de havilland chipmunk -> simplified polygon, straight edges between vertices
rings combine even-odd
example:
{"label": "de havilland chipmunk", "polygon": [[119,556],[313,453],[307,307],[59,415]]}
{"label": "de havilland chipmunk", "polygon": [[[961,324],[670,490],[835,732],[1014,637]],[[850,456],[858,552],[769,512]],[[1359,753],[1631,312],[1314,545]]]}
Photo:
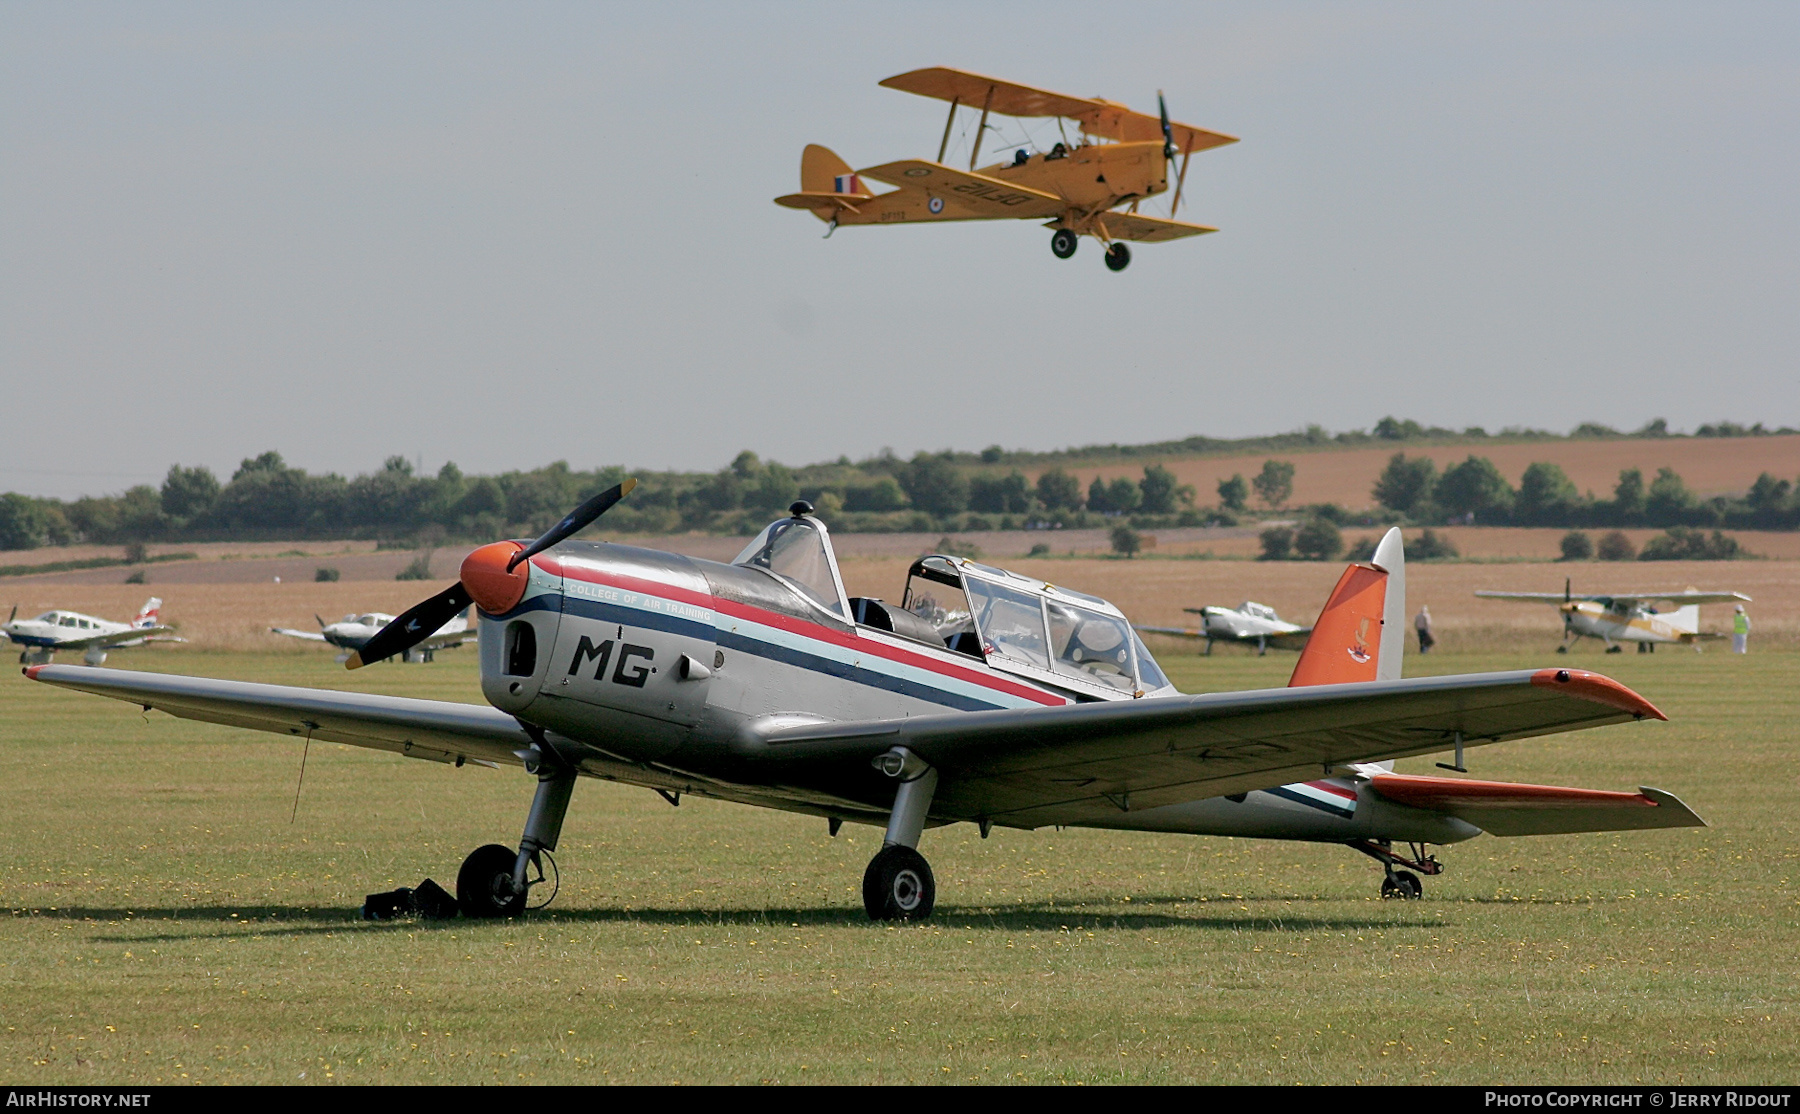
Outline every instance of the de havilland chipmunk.
{"label": "de havilland chipmunk", "polygon": [[[1235,137],[1171,121],[1160,92],[1158,115],[1152,116],[1102,98],[1074,97],[941,66],[898,74],[880,85],[951,103],[936,160],[904,159],[856,171],[823,145],[807,145],[801,159],[801,192],[775,198],[776,204],[810,211],[829,224],[827,237],[840,226],[1004,219],[1038,219],[1054,230],[1051,245],[1055,256],[1066,259],[1075,253],[1081,236],[1091,236],[1105,246],[1105,263],[1110,270],[1123,271],[1132,258],[1125,241],[1160,242],[1216,231],[1214,227],[1176,221],[1191,154],[1236,142]],[[1013,150],[1009,159],[977,169],[982,146],[993,116],[1055,120],[1059,140],[1045,148],[1029,141]],[[966,170],[945,164],[959,110],[980,111]],[[1174,189],[1167,218],[1138,212],[1141,201],[1168,192],[1172,168]],[[864,186],[864,178],[897,188],[878,194]]]}
{"label": "de havilland chipmunk", "polygon": [[[343,651],[338,658],[339,662],[347,661],[351,654],[362,649],[376,634],[393,622],[395,616],[379,612],[346,615],[342,620],[329,624],[315,614],[320,630],[316,632],[289,628],[270,627],[272,633],[304,640],[327,643]],[[437,651],[455,648],[477,638],[476,632],[469,628],[466,609],[409,648],[400,656],[406,662],[431,662]]]}
{"label": "de havilland chipmunk", "polygon": [[[1636,643],[1638,653],[1654,652],[1656,644],[1692,645],[1698,651],[1700,642],[1727,638],[1724,634],[1699,631],[1699,607],[1703,604],[1752,602],[1750,596],[1734,591],[1700,591],[1691,587],[1680,591],[1594,594],[1576,596],[1571,593],[1571,581],[1566,579],[1564,593],[1505,592],[1484,590],[1475,592],[1477,598],[1554,604],[1563,616],[1564,637],[1556,652],[1567,653],[1571,645],[1584,636],[1604,641],[1607,653],[1622,653],[1621,643]],[[1650,605],[1665,601],[1678,605],[1676,611],[1658,612]]]}
{"label": "de havilland chipmunk", "polygon": [[404,613],[347,660],[352,668],[402,652],[471,603],[478,608],[481,687],[488,706],[135,672],[35,664],[28,677],[187,718],[373,748],[444,763],[523,767],[537,785],[517,848],[493,843],[471,852],[458,872],[456,901],[465,916],[516,915],[555,896],[555,850],[574,786],[584,776],[653,789],[675,805],[687,794],[816,815],[835,833],[846,820],[885,828],[884,844],[865,870],[862,896],[871,919],[922,919],[932,912],[937,887],[919,847],[925,829],[954,823],[1031,829],[1052,825],[1339,842],[1384,864],[1384,896],[1419,897],[1419,874],[1440,871],[1423,845],[1456,843],[1481,834],[1519,835],[1702,825],[1678,799],[1662,791],[1612,792],[1393,774],[1395,759],[1464,748],[1595,726],[1667,718],[1639,694],[1595,672],[1553,668],[1402,679],[1405,569],[1399,530],[1390,530],[1369,562],[1350,564],[1330,596],[1287,688],[1188,696],[1176,691],[1119,610],[1100,598],[959,557],[933,554],[912,564],[900,603],[847,597],[826,526],[800,501],[725,564],[626,545],[569,541],[636,485],[630,480],[594,497],[534,542],[491,542],[466,557],[457,583]]}
{"label": "de havilland chipmunk", "polygon": [[1217,606],[1182,609],[1187,613],[1201,615],[1200,627],[1169,627],[1136,625],[1138,632],[1205,640],[1204,654],[1210,657],[1215,640],[1255,645],[1259,656],[1265,656],[1268,648],[1297,651],[1303,650],[1313,629],[1282,620],[1271,606],[1247,600],[1236,609]]}
{"label": "de havilland chipmunk", "polygon": [[30,619],[19,619],[16,604],[3,630],[11,641],[24,647],[19,659],[22,664],[50,662],[57,651],[82,651],[85,664],[96,666],[104,662],[109,651],[154,642],[185,642],[160,623],[161,599],[152,597],[130,621],[121,623],[67,610],[54,610]]}

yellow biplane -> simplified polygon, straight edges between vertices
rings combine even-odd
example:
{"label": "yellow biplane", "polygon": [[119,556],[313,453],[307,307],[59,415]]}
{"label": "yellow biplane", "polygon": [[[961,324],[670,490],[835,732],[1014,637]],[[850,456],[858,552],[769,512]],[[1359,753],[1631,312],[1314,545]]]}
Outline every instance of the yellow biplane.
{"label": "yellow biplane", "polygon": [[[936,67],[904,73],[879,82],[883,86],[951,102],[936,161],[912,158],[855,171],[827,147],[808,144],[801,160],[801,192],[774,199],[778,205],[809,210],[830,225],[827,236],[840,225],[1003,219],[1047,220],[1055,256],[1067,259],[1075,253],[1080,235],[1091,235],[1106,246],[1105,261],[1110,270],[1121,271],[1131,262],[1125,241],[1160,242],[1217,230],[1171,219],[1178,208],[1191,154],[1238,141],[1234,137],[1170,121],[1160,91],[1158,117],[1103,99],[1068,96],[950,68]],[[1017,147],[1010,160],[976,169],[983,140],[994,115],[1019,119],[1054,118],[1060,140],[1042,151],[1031,143]],[[971,145],[967,171],[944,164],[959,111],[979,107],[981,115]],[[1171,165],[1178,162],[1169,219],[1137,212],[1141,201],[1168,191]],[[864,178],[898,188],[878,195],[864,187]],[[1076,125],[1072,141],[1064,122]]]}

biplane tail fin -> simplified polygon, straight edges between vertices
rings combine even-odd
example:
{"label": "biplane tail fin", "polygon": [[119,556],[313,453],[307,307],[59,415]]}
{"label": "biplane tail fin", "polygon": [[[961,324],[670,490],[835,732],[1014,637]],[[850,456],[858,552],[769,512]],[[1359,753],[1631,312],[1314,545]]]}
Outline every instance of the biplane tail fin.
{"label": "biplane tail fin", "polygon": [[800,175],[801,189],[804,193],[829,193],[860,194],[865,192],[850,166],[831,150],[821,145],[808,144],[802,154]]}
{"label": "biplane tail fin", "polygon": [[1349,564],[1320,614],[1290,680],[1289,687],[1400,679],[1404,651],[1405,577],[1403,546],[1399,528],[1393,528],[1383,537],[1371,561]]}

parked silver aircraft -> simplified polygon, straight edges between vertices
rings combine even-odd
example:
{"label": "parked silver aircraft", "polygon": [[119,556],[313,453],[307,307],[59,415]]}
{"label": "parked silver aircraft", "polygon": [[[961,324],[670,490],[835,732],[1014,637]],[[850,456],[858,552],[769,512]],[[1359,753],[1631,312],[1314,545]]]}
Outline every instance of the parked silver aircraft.
{"label": "parked silver aircraft", "polygon": [[[1566,579],[1563,594],[1487,591],[1476,591],[1478,598],[1555,604],[1563,617],[1564,637],[1556,652],[1567,653],[1571,644],[1585,636],[1604,641],[1607,653],[1620,653],[1624,642],[1636,643],[1638,653],[1653,652],[1657,644],[1693,645],[1697,651],[1701,641],[1725,639],[1725,634],[1699,631],[1699,605],[1714,603],[1752,602],[1750,596],[1734,591],[1702,592],[1691,587],[1681,591],[1620,593],[1572,596],[1570,579]],[[1665,601],[1679,605],[1673,612],[1658,612],[1650,605]]]}
{"label": "parked silver aircraft", "polygon": [[[1403,679],[1404,562],[1399,531],[1389,531],[1370,562],[1350,565],[1330,597],[1287,689],[1181,695],[1116,608],[1096,597],[951,555],[929,555],[912,564],[900,603],[847,597],[826,526],[800,501],[727,564],[621,545],[568,542],[634,486],[631,480],[594,497],[533,543],[493,542],[466,558],[458,582],[403,614],[347,661],[352,668],[404,651],[472,602],[479,608],[481,687],[492,707],[178,676],[38,665],[27,676],[183,717],[380,749],[446,763],[522,767],[537,784],[518,847],[490,844],[471,852],[457,876],[457,901],[465,916],[513,915],[546,904],[556,891],[553,853],[578,776],[652,788],[674,805],[690,793],[819,816],[834,834],[845,820],[885,828],[883,844],[863,875],[863,905],[872,919],[919,919],[932,913],[936,881],[918,848],[925,828],[960,822],[1025,829],[1061,825],[1340,842],[1384,864],[1384,895],[1418,897],[1420,874],[1439,872],[1424,844],[1461,842],[1486,830],[1503,835],[1700,825],[1680,800],[1654,789],[1617,793],[1393,774],[1391,759],[1463,748],[1594,726],[1666,717],[1619,682],[1583,670],[1551,669]],[[948,641],[920,613],[971,617]]]}
{"label": "parked silver aircraft", "polygon": [[1201,615],[1200,626],[1183,628],[1136,625],[1137,631],[1205,640],[1204,654],[1210,657],[1215,640],[1256,645],[1259,657],[1265,655],[1269,647],[1300,652],[1306,645],[1313,629],[1282,620],[1271,606],[1246,600],[1236,609],[1217,606],[1182,609],[1187,613]]}
{"label": "parked silver aircraft", "polygon": [[83,661],[92,666],[104,663],[108,651],[153,642],[181,642],[186,641],[173,635],[172,629],[159,624],[161,600],[152,596],[132,620],[120,623],[66,610],[54,610],[30,619],[18,619],[16,604],[3,630],[11,641],[24,647],[19,659],[22,664],[50,662],[57,651],[83,651]]}
{"label": "parked silver aircraft", "polygon": [[[272,633],[305,640],[328,643],[345,651],[336,658],[340,662],[346,662],[351,654],[362,649],[377,633],[393,622],[395,616],[378,612],[346,615],[342,620],[329,624],[315,614],[320,630],[316,632],[289,628],[270,627]],[[436,651],[454,648],[477,638],[477,633],[469,628],[466,609],[424,639],[404,651],[403,660],[409,662],[431,662]]]}

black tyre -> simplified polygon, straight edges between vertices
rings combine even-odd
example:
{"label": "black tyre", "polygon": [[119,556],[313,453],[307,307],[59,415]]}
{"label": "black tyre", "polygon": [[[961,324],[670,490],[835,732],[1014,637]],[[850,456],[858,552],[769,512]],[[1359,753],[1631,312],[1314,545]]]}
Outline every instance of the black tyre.
{"label": "black tyre", "polygon": [[863,897],[867,914],[873,920],[922,920],[930,917],[935,901],[935,882],[927,861],[915,850],[898,845],[883,848],[870,862],[863,880]]}
{"label": "black tyre", "polygon": [[1058,258],[1067,259],[1075,254],[1078,246],[1079,240],[1075,233],[1067,229],[1059,229],[1054,232],[1052,239],[1052,251]]}
{"label": "black tyre", "polygon": [[478,848],[465,859],[458,873],[456,889],[458,907],[465,917],[486,919],[516,916],[524,911],[526,895],[512,891],[512,876],[517,857],[516,850],[502,845],[489,844]]}
{"label": "black tyre", "polygon": [[1131,262],[1131,252],[1124,242],[1115,242],[1108,247],[1105,254],[1106,267],[1115,272],[1123,271]]}
{"label": "black tyre", "polygon": [[1408,871],[1399,871],[1384,879],[1381,888],[1381,896],[1385,899],[1414,900],[1422,897],[1422,883],[1416,875]]}

